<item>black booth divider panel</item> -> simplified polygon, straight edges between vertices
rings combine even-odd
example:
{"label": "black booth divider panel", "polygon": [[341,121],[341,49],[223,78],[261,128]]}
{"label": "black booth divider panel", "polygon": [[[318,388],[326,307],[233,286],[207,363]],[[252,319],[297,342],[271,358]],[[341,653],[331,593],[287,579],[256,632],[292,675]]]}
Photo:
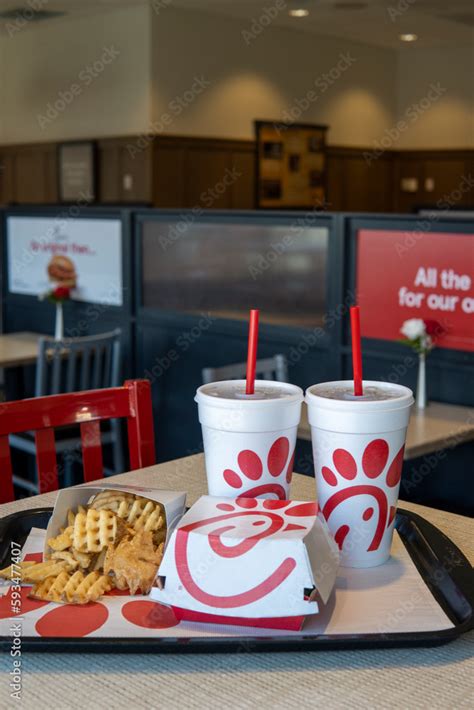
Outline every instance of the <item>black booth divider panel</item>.
{"label": "black booth divider panel", "polygon": [[[219,320],[213,320],[207,315],[166,318],[150,314],[140,318],[137,327],[138,368],[137,375],[149,378],[152,384],[155,426],[158,458],[164,460],[202,451],[202,438],[194,398],[197,387],[202,384],[202,368],[209,366],[223,366],[232,362],[245,360],[247,345],[247,323],[224,323]],[[280,336],[269,326],[260,328],[258,355],[263,358],[270,357],[277,353],[283,353],[289,361],[289,381],[304,388],[319,380],[340,378],[339,361],[330,352],[309,346],[302,333],[294,339]]]}
{"label": "black booth divider panel", "polygon": [[[322,213],[236,212],[215,211],[197,215],[190,211],[181,212],[148,210],[136,214],[137,284],[146,286],[137,290],[137,352],[138,374],[150,378],[153,384],[153,398],[158,458],[164,460],[202,450],[202,439],[194,397],[196,389],[202,382],[202,369],[245,361],[247,352],[247,321],[219,317],[223,311],[232,310],[240,289],[246,299],[246,306],[261,307],[258,356],[263,359],[282,352],[288,359],[290,381],[304,388],[319,380],[339,378],[341,362],[338,352],[341,338],[343,317],[353,299],[343,292],[343,248],[342,231],[338,227],[339,217]],[[155,263],[162,259],[157,271],[167,274],[168,282],[178,267],[176,260],[187,248],[195,254],[195,262],[190,262],[187,254],[183,272],[174,274],[185,292],[182,312],[164,310],[180,304],[179,289],[174,286],[171,294],[153,284],[155,276],[150,264],[152,246]],[[209,292],[207,272],[212,283],[232,283],[233,292],[226,303],[217,293]],[[313,276],[307,274],[307,261],[323,259],[325,272],[322,285],[318,280],[318,269]],[[197,299],[211,306],[209,310],[191,314],[189,295],[194,288]],[[280,310],[262,308],[261,303],[267,302],[270,288],[282,305]],[[246,244],[250,251],[243,260],[236,264],[239,244]],[[325,323],[317,307],[322,297],[313,298],[313,291],[324,295]],[[296,294],[293,312],[286,291],[279,298],[277,290],[282,288]],[[298,278],[305,287],[298,290]],[[237,316],[247,318],[244,310]],[[308,327],[299,327],[303,320]],[[327,234],[324,248],[323,234]]]}
{"label": "black booth divider panel", "polygon": [[[247,325],[245,321],[221,318],[209,310],[193,314],[167,310],[158,301],[153,308],[143,304],[143,243],[144,225],[161,221],[178,224],[211,221],[222,225],[223,255],[225,260],[226,223],[251,225],[255,227],[290,226],[309,217],[307,213],[249,212],[218,212],[196,214],[191,211],[153,210],[122,210],[103,208],[82,208],[81,216],[120,216],[123,226],[123,267],[124,307],[100,307],[82,303],[69,303],[65,309],[65,331],[72,336],[107,331],[119,326],[123,330],[124,377],[148,377],[152,383],[154,417],[158,461],[179,457],[201,450],[201,435],[194,394],[201,381],[202,368],[246,360]],[[326,264],[326,326],[303,327],[288,323],[266,323],[262,313],[258,355],[262,358],[282,352],[289,360],[289,380],[305,388],[314,382],[351,377],[350,342],[348,308],[356,300],[355,263],[357,230],[362,228],[418,230],[420,220],[415,216],[374,215],[334,215],[310,213],[309,226],[321,225],[329,230]],[[427,475],[420,475],[418,467],[429,465],[424,459],[404,466],[404,481],[419,481],[401,492],[404,498],[460,509],[471,506],[474,493],[466,497],[465,492],[472,489],[469,476],[473,465],[474,444],[467,444],[438,459]],[[474,354],[451,350],[437,350],[428,357],[428,385],[430,399],[470,406],[474,405]],[[406,365],[412,351],[394,342],[364,339],[364,376],[369,379],[387,379],[416,387],[416,361]],[[50,304],[41,303],[35,298],[8,294],[5,257],[3,267],[3,332],[27,330],[52,334],[54,326],[54,310]],[[432,224],[433,231],[472,231],[472,224],[465,221],[449,221],[437,217]],[[17,208],[3,213],[43,215],[63,214],[65,207],[52,208]],[[297,470],[312,473],[310,446],[306,445],[296,454]],[[273,268],[271,263],[266,272],[267,279]]]}

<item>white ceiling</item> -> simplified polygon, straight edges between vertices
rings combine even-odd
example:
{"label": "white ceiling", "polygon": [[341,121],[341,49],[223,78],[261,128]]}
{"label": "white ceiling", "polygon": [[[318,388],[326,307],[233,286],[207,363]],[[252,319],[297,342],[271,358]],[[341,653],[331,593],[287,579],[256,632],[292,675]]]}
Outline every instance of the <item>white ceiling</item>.
{"label": "white ceiling", "polygon": [[[316,34],[344,38],[384,47],[396,48],[400,46],[399,34],[408,32],[417,34],[419,39],[416,45],[432,47],[474,45],[474,0],[286,0],[286,9],[279,11],[273,24]],[[205,11],[242,19],[250,25],[254,19],[258,20],[265,8],[273,8],[283,3],[273,0],[154,0],[162,6],[160,12],[165,13],[167,5]],[[147,0],[34,0],[0,0],[0,11],[23,7],[40,6],[47,11],[62,11],[75,16],[142,3]],[[310,13],[308,17],[301,19],[289,18],[287,10],[291,7],[306,7]]]}
{"label": "white ceiling", "polygon": [[[275,24],[318,34],[344,38],[380,46],[396,48],[400,46],[399,34],[409,32],[419,35],[418,45],[431,46],[470,44],[474,40],[474,0],[290,0],[286,1],[287,8],[303,7],[309,10],[309,16],[301,19],[290,18],[287,11],[280,12],[275,20]],[[275,0],[204,0],[174,0],[175,5],[205,9],[249,19],[258,18],[263,8],[275,6]]]}

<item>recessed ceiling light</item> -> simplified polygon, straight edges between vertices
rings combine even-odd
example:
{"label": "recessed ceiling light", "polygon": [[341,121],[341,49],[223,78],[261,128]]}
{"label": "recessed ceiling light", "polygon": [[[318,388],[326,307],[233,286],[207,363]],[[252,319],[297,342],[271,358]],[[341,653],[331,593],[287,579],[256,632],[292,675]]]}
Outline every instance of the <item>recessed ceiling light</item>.
{"label": "recessed ceiling light", "polygon": [[409,33],[399,34],[399,38],[401,41],[408,42],[413,42],[417,40],[418,38],[417,34]]}
{"label": "recessed ceiling light", "polygon": [[309,10],[302,8],[296,8],[298,9],[293,9],[289,10],[289,15],[292,17],[300,18],[305,17],[309,15]]}

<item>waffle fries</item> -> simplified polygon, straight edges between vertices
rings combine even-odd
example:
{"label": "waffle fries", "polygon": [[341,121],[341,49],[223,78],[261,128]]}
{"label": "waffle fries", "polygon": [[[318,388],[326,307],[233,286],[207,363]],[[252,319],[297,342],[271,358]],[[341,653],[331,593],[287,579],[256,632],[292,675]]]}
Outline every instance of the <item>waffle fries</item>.
{"label": "waffle fries", "polygon": [[80,570],[71,575],[64,571],[56,577],[49,577],[40,583],[34,586],[29,596],[35,599],[60,603],[65,603],[84,604],[95,601],[100,598],[103,594],[111,590],[114,585],[113,579],[97,571],[84,575]]}
{"label": "waffle fries", "polygon": [[165,526],[164,518],[161,507],[158,503],[142,497],[123,492],[104,490],[95,496],[89,507],[95,510],[107,510],[115,512],[117,516],[124,520],[130,528],[131,526],[135,531],[142,530],[156,532]]}
{"label": "waffle fries", "polygon": [[115,587],[135,594],[139,591],[144,594],[148,593],[153,583],[163,556],[164,542],[166,535],[166,520],[163,506],[156,502],[134,494],[111,490],[104,490],[94,496],[87,506],[78,506],[77,510],[68,510],[64,526],[56,537],[47,540],[49,550],[43,562],[25,562],[0,570],[0,577],[9,580],[20,578],[22,583],[33,585],[29,596],[35,599],[57,603],[84,604],[95,601]]}
{"label": "waffle fries", "polygon": [[42,581],[49,577],[54,577],[58,575],[62,572],[71,568],[67,561],[51,559],[40,563],[32,562],[23,562],[19,565],[12,568],[11,566],[5,569],[0,571],[0,577],[11,580],[15,575],[19,567],[20,573],[20,578],[22,583],[32,583]]}
{"label": "waffle fries", "polygon": [[115,512],[119,517],[123,518],[127,517],[130,508],[137,497],[129,493],[112,490],[104,490],[95,495],[89,507],[96,510],[106,509]]}
{"label": "waffle fries", "polygon": [[70,525],[61,533],[57,537],[49,539],[48,542],[49,547],[56,551],[62,551],[68,549],[72,544],[73,531],[73,527],[74,526]]}
{"label": "waffle fries", "polygon": [[91,552],[96,553],[100,552],[105,548],[118,542],[126,531],[123,521],[112,511],[103,509],[99,511],[90,508],[85,512],[79,512],[75,517],[73,531],[73,535],[72,546],[80,552]]}
{"label": "waffle fries", "polygon": [[25,573],[26,569],[36,563],[32,561],[24,561],[15,566],[11,565],[1,570],[0,571],[0,578],[2,578],[11,581],[14,579],[20,578],[20,580],[23,580]]}
{"label": "waffle fries", "polygon": [[78,562],[80,567],[84,569],[89,569],[93,563],[95,555],[80,552],[74,548],[70,548],[71,553],[74,559]]}
{"label": "waffle fries", "polygon": [[59,551],[51,553],[51,560],[62,560],[66,561],[70,568],[71,569],[76,569],[79,565],[79,561],[73,557],[72,552],[67,550],[63,551]]}

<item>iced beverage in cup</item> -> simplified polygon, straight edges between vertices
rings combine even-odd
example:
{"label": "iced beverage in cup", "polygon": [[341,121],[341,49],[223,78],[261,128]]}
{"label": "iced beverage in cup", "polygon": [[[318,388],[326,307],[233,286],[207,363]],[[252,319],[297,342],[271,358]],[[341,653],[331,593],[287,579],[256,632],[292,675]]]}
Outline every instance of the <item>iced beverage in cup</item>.
{"label": "iced beverage in cup", "polygon": [[240,496],[279,499],[288,499],[297,433],[304,393],[298,386],[274,381],[256,380],[254,395],[245,394],[246,380],[233,380],[207,384],[198,388],[195,399],[198,405],[199,419],[202,426],[205,460],[209,494],[216,496],[236,497]]}
{"label": "iced beverage in cup", "polygon": [[406,434],[413,398],[412,391],[404,386],[374,381],[363,381],[363,396],[355,396],[353,380],[318,384],[307,389],[306,398],[312,441],[318,503],[341,550],[341,565],[352,567],[369,567],[382,564],[389,559],[401,475]]}

